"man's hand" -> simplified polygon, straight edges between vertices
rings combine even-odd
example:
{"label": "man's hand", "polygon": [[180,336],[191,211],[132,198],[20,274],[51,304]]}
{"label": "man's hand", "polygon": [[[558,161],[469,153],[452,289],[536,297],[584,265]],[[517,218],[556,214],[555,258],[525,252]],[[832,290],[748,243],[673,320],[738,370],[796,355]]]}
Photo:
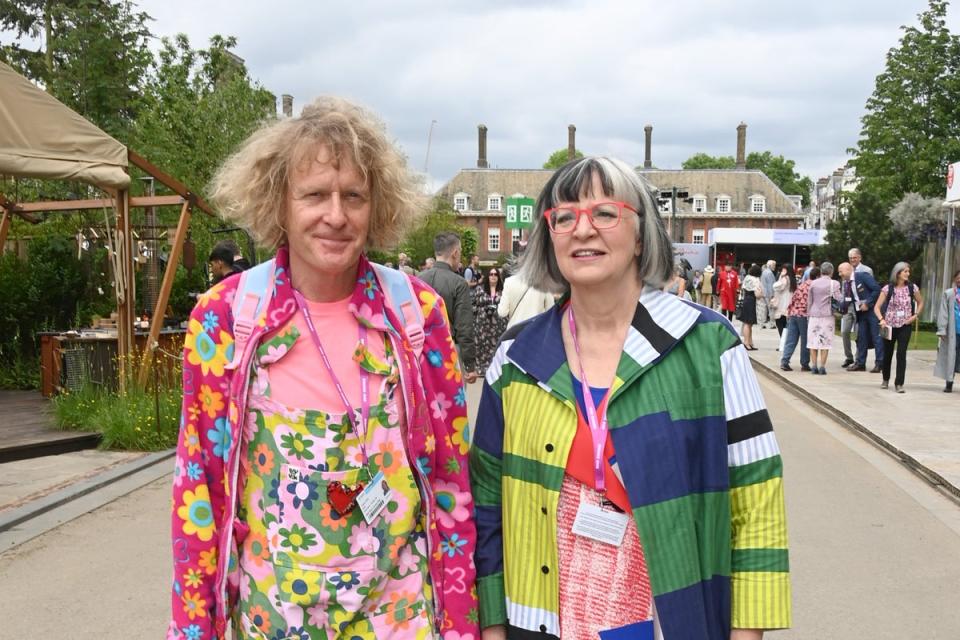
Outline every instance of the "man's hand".
{"label": "man's hand", "polygon": [[466,383],[470,384],[474,382],[478,379],[478,374],[474,371],[467,371],[464,376]]}
{"label": "man's hand", "polygon": [[859,307],[859,310],[862,311],[867,311],[868,309],[868,305],[865,303],[861,303]]}
{"label": "man's hand", "polygon": [[762,640],[763,634],[763,630],[743,629],[732,629],[730,636],[730,640]]}

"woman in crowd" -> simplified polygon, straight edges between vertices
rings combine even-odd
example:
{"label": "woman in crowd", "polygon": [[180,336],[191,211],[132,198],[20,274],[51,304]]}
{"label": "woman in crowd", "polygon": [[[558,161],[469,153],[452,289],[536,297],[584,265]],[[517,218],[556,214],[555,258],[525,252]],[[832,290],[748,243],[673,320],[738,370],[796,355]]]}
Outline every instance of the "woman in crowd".
{"label": "woman in crowd", "polygon": [[904,393],[904,389],[907,349],[914,322],[922,311],[924,302],[918,286],[910,282],[910,265],[906,262],[897,262],[892,270],[889,283],[883,286],[872,312],[879,318],[881,336],[884,341],[884,353],[881,388],[888,389],[893,357],[894,344],[896,343],[897,364],[894,385],[897,393]]}
{"label": "woman in crowd", "polygon": [[[365,248],[394,246],[401,233],[413,226],[420,202],[418,185],[378,118],[358,106],[336,98],[322,98],[304,108],[301,116],[273,121],[255,133],[226,162],[213,181],[213,200],[226,218],[247,230],[260,245],[276,251],[276,258],[217,285],[198,298],[185,339],[182,425],[177,451],[172,513],[173,615],[167,638],[208,639],[232,637],[242,639],[410,638],[476,637],[473,555],[475,532],[466,462],[467,422],[461,374],[441,298],[417,279],[369,263]],[[398,290],[417,297],[423,316],[407,315],[394,296]]]}
{"label": "woman in crowd", "polygon": [[957,337],[960,333],[960,269],[953,274],[952,286],[943,292],[938,310],[937,319],[938,350],[934,373],[938,377],[946,381],[944,392],[952,392],[955,373],[960,371],[960,342]]}
{"label": "woman in crowd", "polygon": [[471,478],[477,498],[478,549],[476,562],[483,638],[595,639],[602,637],[654,638],[696,638],[701,640],[760,639],[763,629],[787,627],[791,620],[780,454],[748,356],[732,327],[717,314],[662,291],[672,272],[672,249],[649,185],[626,163],[601,156],[573,160],[553,174],[538,199],[536,221],[519,270],[534,287],[565,294],[555,308],[507,331],[486,377],[471,453]]}
{"label": "woman in crowd", "polygon": [[480,279],[474,290],[473,302],[476,355],[478,371],[482,373],[488,367],[499,342],[501,336],[507,327],[507,319],[499,316],[497,311],[501,298],[503,287],[500,270],[496,267],[492,267],[485,273],[481,272]]}
{"label": "woman in crowd", "polygon": [[808,314],[807,346],[810,351],[812,373],[825,375],[827,357],[832,344],[835,328],[835,324],[832,306],[832,300],[840,300],[841,296],[839,282],[832,280],[834,269],[833,263],[825,261],[820,265],[820,277],[812,281],[808,294],[807,310]]}
{"label": "woman in crowd", "polygon": [[808,319],[808,292],[812,282],[817,280],[820,276],[820,267],[813,266],[807,274],[807,278],[796,288],[791,297],[787,313],[786,337],[781,354],[780,369],[786,371],[792,371],[790,361],[799,341],[801,371],[810,371],[810,355],[807,345]]}
{"label": "woman in crowd", "polygon": [[741,308],[738,318],[742,323],[742,333],[744,346],[748,350],[757,350],[753,343],[753,327],[757,322],[757,296],[761,291],[761,285],[760,281],[761,269],[759,265],[753,264],[748,271],[748,275],[743,279]]}
{"label": "woman in crowd", "polygon": [[691,288],[694,302],[700,303],[701,299],[700,292],[701,287],[703,278],[701,271],[695,269]]}
{"label": "woman in crowd", "polygon": [[687,290],[688,284],[684,276],[684,268],[680,265],[674,265],[672,276],[663,289],[667,293],[690,300],[690,296]]}
{"label": "woman in crowd", "polygon": [[797,287],[797,281],[789,264],[784,262],[780,268],[778,278],[773,287],[774,291],[773,304],[769,310],[775,322],[776,327],[778,331],[778,335],[782,336],[787,323],[787,313],[791,300],[793,292],[795,292]]}
{"label": "woman in crowd", "polygon": [[724,265],[724,269],[722,273],[718,274],[718,284],[717,291],[719,298],[721,311],[726,316],[728,320],[732,321],[736,310],[736,304],[740,286],[740,279],[730,263]]}

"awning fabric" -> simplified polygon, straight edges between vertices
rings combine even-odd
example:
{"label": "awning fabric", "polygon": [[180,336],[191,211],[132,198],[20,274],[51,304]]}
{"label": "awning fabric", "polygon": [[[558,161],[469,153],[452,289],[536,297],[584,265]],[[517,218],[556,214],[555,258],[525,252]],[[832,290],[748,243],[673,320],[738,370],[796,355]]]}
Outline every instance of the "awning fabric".
{"label": "awning fabric", "polygon": [[0,61],[0,174],[19,177],[80,180],[102,188],[126,188],[131,181],[127,172],[127,151],[126,147],[5,64]]}

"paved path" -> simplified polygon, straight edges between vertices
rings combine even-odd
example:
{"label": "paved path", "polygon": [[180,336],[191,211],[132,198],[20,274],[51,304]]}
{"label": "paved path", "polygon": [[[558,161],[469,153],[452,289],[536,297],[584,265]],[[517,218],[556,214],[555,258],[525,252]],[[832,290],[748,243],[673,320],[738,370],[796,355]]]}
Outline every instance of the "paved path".
{"label": "paved path", "polygon": [[[754,328],[754,344],[759,350],[750,353],[756,368],[805,395],[809,401],[820,403],[837,417],[901,459],[906,464],[960,499],[960,387],[952,394],[943,393],[944,381],[932,376],[936,351],[909,351],[904,394],[894,392],[892,381],[889,390],[880,389],[881,373],[848,372],[840,367],[844,359],[841,338],[836,337],[828,358],[827,375],[822,376],[800,371],[799,350],[792,357],[793,372],[784,372],[779,369],[778,335],[776,330]],[[867,365],[872,367],[873,355],[871,350]]]}
{"label": "paved path", "polygon": [[[955,640],[960,626],[960,611],[956,606],[956,587],[960,582],[960,508],[875,447],[820,412],[807,407],[785,389],[762,377],[761,382],[783,448],[794,590],[795,629],[769,635],[783,640],[836,639],[902,640],[908,638]],[[4,620],[3,637],[26,637],[86,639],[162,637],[168,616],[171,563],[168,548],[170,477],[166,476],[75,520],[0,555],[0,620]],[[469,391],[470,405],[476,407],[480,387],[472,384]]]}

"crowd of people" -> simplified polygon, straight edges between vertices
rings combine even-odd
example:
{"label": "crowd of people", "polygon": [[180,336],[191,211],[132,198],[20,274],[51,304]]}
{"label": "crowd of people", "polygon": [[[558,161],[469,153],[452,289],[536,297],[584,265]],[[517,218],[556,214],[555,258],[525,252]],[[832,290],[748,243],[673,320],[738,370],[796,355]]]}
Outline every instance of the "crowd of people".
{"label": "crowd of people", "polygon": [[[747,350],[754,350],[754,327],[776,327],[779,336],[780,370],[792,372],[791,360],[799,345],[800,371],[826,376],[828,355],[833,345],[838,319],[845,359],[841,366],[845,371],[881,373],[881,389],[890,389],[891,379],[895,392],[905,393],[907,349],[916,322],[923,310],[925,302],[918,285],[910,279],[912,267],[906,262],[895,263],[886,282],[878,282],[858,248],[850,248],[847,260],[835,268],[831,262],[810,262],[801,272],[788,263],[741,264],[739,272],[732,263],[723,265],[719,272],[709,265],[686,276],[680,267],[664,290],[679,295],[692,292],[692,299],[710,308],[718,308],[729,320],[738,319],[741,324],[741,340]],[[960,371],[956,337],[960,324],[959,271],[939,301],[937,316],[938,354],[934,375],[945,380],[944,392],[952,392],[954,374]],[[868,369],[868,355],[873,350],[873,367]]]}

